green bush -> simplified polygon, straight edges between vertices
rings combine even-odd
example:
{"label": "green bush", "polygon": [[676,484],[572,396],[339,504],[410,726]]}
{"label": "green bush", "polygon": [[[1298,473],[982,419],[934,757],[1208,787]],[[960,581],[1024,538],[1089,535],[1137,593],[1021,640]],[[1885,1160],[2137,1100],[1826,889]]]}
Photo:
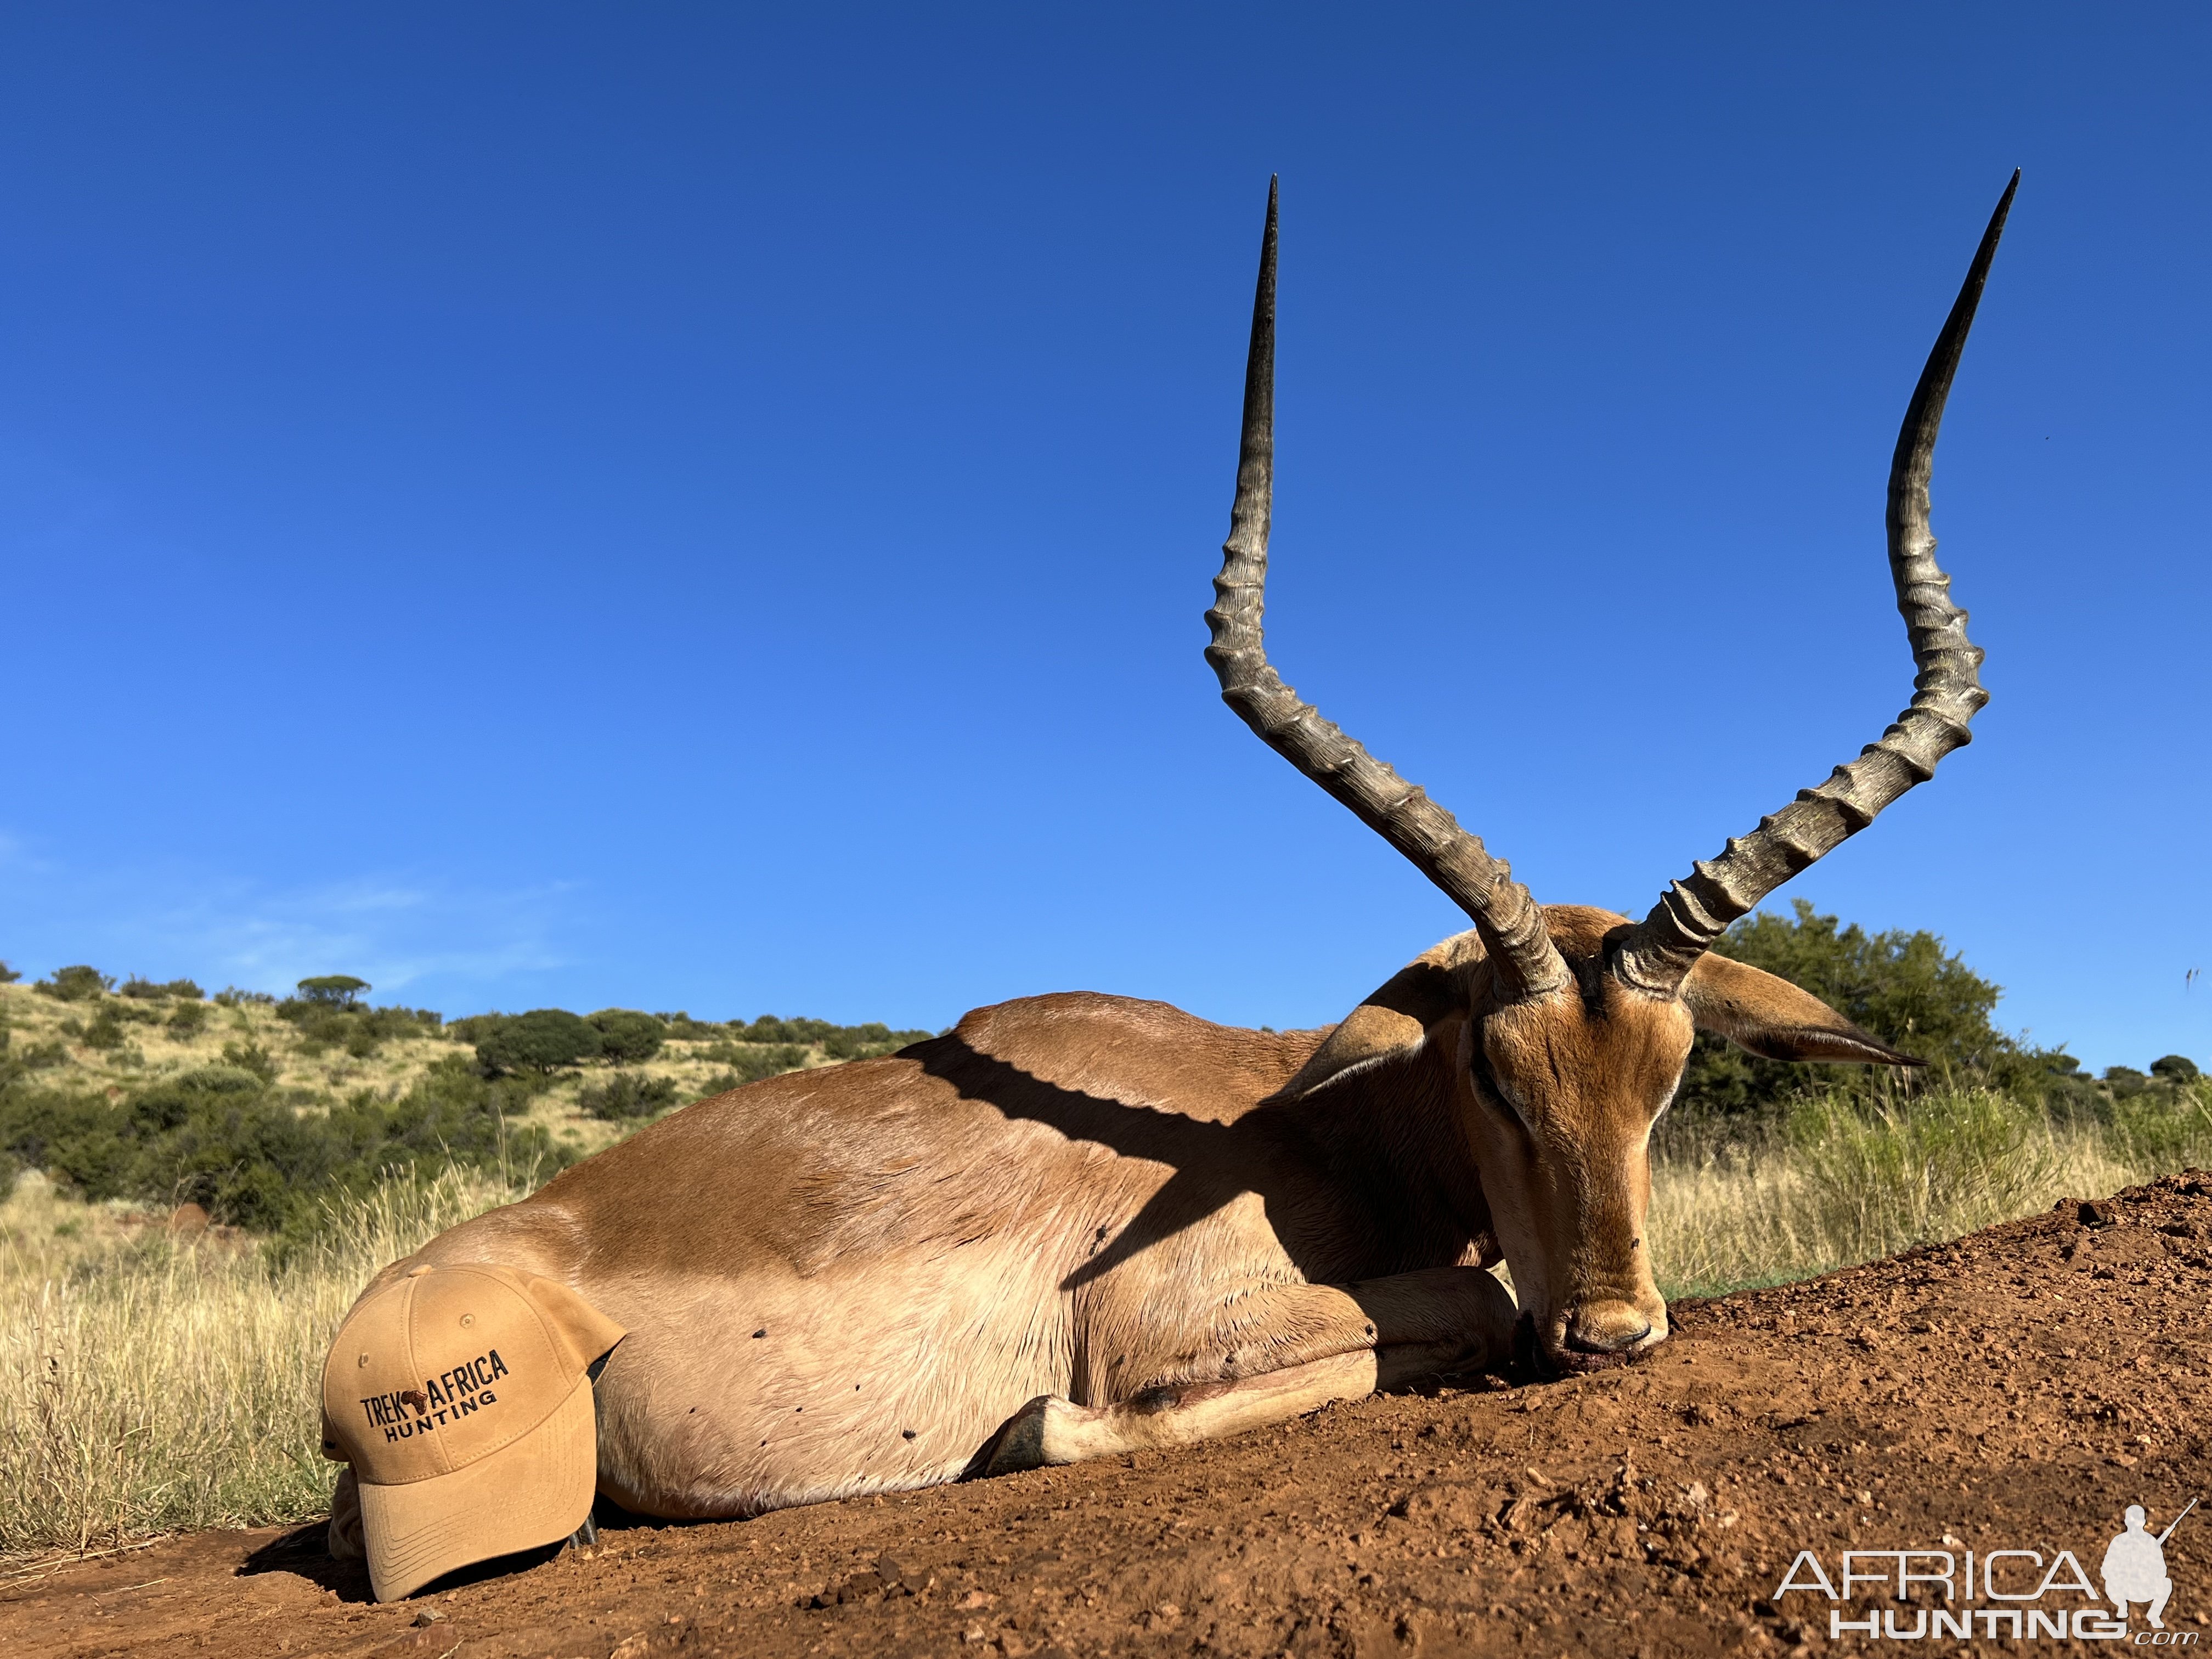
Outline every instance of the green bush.
{"label": "green bush", "polygon": [[89,965],[77,964],[58,969],[49,979],[38,981],[33,989],[60,1000],[70,1002],[97,1000],[113,984],[113,980]]}
{"label": "green bush", "polygon": [[12,1078],[68,1064],[70,1057],[66,1045],[58,1041],[51,1041],[46,1043],[31,1045],[9,1051],[5,1043],[0,1043],[0,1055],[4,1055],[4,1063],[0,1065],[0,1087],[3,1087]]}
{"label": "green bush", "polygon": [[130,999],[149,1001],[178,999],[198,1001],[204,998],[204,994],[197,983],[187,978],[157,983],[134,975],[124,981],[116,994]]}
{"label": "green bush", "polygon": [[[2039,1102],[2050,1087],[2051,1056],[2025,1051],[1991,1023],[2001,988],[1978,976],[1933,933],[1898,930],[1874,934],[1815,913],[1809,902],[1796,900],[1794,921],[1762,912],[1736,922],[1714,947],[1716,953],[1769,971],[1809,992],[1873,1035],[1929,1062],[1933,1075],[1954,1085],[1997,1087]],[[1862,1101],[1882,1099],[1893,1086],[1886,1067],[1796,1065],[1754,1057],[1714,1036],[1698,1037],[1676,1100],[1678,1117],[1773,1121],[1800,1096],[1835,1091]]]}
{"label": "green bush", "polygon": [[198,1035],[204,1028],[210,1015],[210,1006],[203,1000],[179,1001],[171,1012],[166,1024],[173,1038],[178,1041],[188,1041]]}
{"label": "green bush", "polygon": [[2106,1068],[2101,1078],[2116,1101],[2123,1101],[2144,1091],[2150,1084],[2150,1079],[2143,1073],[2124,1066],[2114,1066]]}
{"label": "green bush", "polygon": [[388,1103],[365,1092],[320,1111],[302,1111],[271,1093],[266,1079],[251,1069],[229,1065],[204,1067],[148,1086],[116,1103],[94,1094],[27,1089],[19,1082],[0,1086],[0,1159],[47,1171],[92,1199],[122,1199],[164,1205],[198,1201],[217,1220],[271,1233],[311,1227],[323,1201],[342,1192],[366,1190],[384,1170],[414,1169],[428,1175],[454,1163],[480,1168],[556,1170],[569,1158],[541,1127],[526,1122],[527,1085],[485,1080],[457,1055],[434,1066],[406,1096]]}
{"label": "green bush", "polygon": [[894,1030],[881,1023],[872,1023],[836,1029],[821,1041],[825,1054],[831,1059],[849,1060],[872,1058],[889,1054],[915,1042],[925,1040],[933,1035],[927,1030]]}
{"label": "green bush", "polygon": [[4,984],[16,982],[21,976],[20,972],[11,969],[5,960],[0,960],[0,984]]}
{"label": "green bush", "polygon": [[809,1050],[796,1044],[744,1045],[725,1042],[708,1049],[703,1058],[728,1068],[709,1085],[708,1093],[717,1093],[805,1066]]}
{"label": "green bush", "polygon": [[2168,1054],[2152,1062],[2149,1069],[2153,1077],[2181,1085],[2191,1084],[2199,1080],[2203,1074],[2194,1061],[2182,1055]]}
{"label": "green bush", "polygon": [[723,1040],[732,1034],[730,1028],[712,1022],[696,1020],[685,1012],[655,1015],[664,1026],[666,1037],[671,1040],[688,1042],[713,1042]]}
{"label": "green bush", "polygon": [[360,994],[372,988],[368,982],[352,975],[335,975],[306,978],[297,982],[296,989],[300,999],[307,1002],[337,1009],[350,1010],[357,1006]]}
{"label": "green bush", "polygon": [[265,1083],[274,1083],[280,1070],[277,1061],[256,1042],[249,1040],[243,1042],[231,1042],[224,1044],[222,1056],[224,1065],[258,1076]]}
{"label": "green bush", "polygon": [[677,1085],[672,1079],[647,1079],[630,1071],[617,1070],[601,1085],[587,1085],[578,1092],[578,1107],[588,1115],[604,1121],[624,1121],[652,1116],[676,1103]]}
{"label": "green bush", "polygon": [[737,1041],[761,1044],[796,1044],[808,1047],[820,1042],[840,1028],[826,1021],[801,1018],[786,1020],[772,1014],[763,1014],[741,1028],[733,1021],[727,1034]]}
{"label": "green bush", "polygon": [[642,1062],[654,1058],[664,1047],[665,1027],[663,1022],[649,1013],[612,1008],[600,1011],[590,1016],[587,1022],[598,1035],[599,1053],[616,1064]]}
{"label": "green bush", "polygon": [[804,1018],[785,1019],[766,1013],[744,1026],[732,1023],[726,1034],[738,1042],[759,1044],[820,1046],[830,1058],[843,1060],[873,1057],[928,1038],[934,1034],[926,1030],[894,1030],[880,1022],[842,1027],[827,1021]]}
{"label": "green bush", "polygon": [[336,993],[323,998],[287,998],[274,1006],[277,1016],[299,1030],[302,1054],[313,1059],[337,1047],[357,1060],[370,1057],[387,1041],[418,1036],[440,1029],[443,1022],[438,1013],[398,1006],[372,1008],[342,1000]]}
{"label": "green bush", "polygon": [[82,1031],[77,1040],[86,1048],[98,1051],[113,1051],[122,1048],[125,1040],[124,1024],[112,1007],[102,1009]]}
{"label": "green bush", "polygon": [[500,1018],[487,1029],[482,1018],[469,1024],[481,1031],[474,1044],[479,1064],[488,1075],[527,1070],[544,1075],[577,1063],[599,1052],[599,1034],[582,1018],[562,1009],[538,1009],[517,1016]]}

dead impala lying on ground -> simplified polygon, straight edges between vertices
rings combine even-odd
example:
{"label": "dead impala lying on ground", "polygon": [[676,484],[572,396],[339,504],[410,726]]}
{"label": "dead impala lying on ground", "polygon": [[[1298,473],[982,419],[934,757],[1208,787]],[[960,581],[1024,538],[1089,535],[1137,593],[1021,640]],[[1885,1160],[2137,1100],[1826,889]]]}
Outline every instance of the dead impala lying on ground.
{"label": "dead impala lying on ground", "polygon": [[[1650,1127],[1673,1096],[1698,1028],[1774,1059],[1914,1065],[1803,991],[1706,951],[1725,927],[1931,774],[1986,698],[1928,526],[1928,483],[1941,415],[2018,177],[2001,200],[1912,398],[1895,451],[1887,513],[1892,573],[1918,672],[1911,704],[1876,744],[1671,887],[1642,922],[1583,906],[1540,907],[1474,835],[1295,696],[1265,659],[1261,628],[1271,496],[1276,205],[1271,191],[1255,300],[1237,489],[1208,652],[1229,702],[1258,734],[1420,867],[1474,922],[1398,973],[1333,1030],[1278,1034],[1218,1027],[1158,1003],[1076,993],[988,1006],[896,1056],[775,1078],[695,1104],[562,1175],[533,1197],[451,1230],[377,1283],[422,1265],[492,1261],[563,1283],[628,1332],[597,1381],[599,1490],[632,1510],[664,1517],[722,1516],[1198,1438],[1272,1422],[1410,1374],[1500,1360],[1522,1328],[1535,1362],[1559,1372],[1620,1361],[1662,1341],[1668,1323],[1643,1238]],[[332,1534],[359,1536],[343,1492]],[[1520,1304],[1484,1268],[1507,1261]]]}

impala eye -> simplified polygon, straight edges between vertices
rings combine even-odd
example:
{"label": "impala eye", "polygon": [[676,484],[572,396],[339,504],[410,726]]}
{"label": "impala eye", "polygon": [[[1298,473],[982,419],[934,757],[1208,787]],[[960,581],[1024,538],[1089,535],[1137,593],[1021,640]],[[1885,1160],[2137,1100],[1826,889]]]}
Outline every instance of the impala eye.
{"label": "impala eye", "polygon": [[1460,1041],[1460,1060],[1478,1097],[1499,1102],[1516,1117],[1526,1133],[1534,1133],[1528,1110],[1522,1101],[1501,1082],[1488,1062],[1473,1022],[1462,1028]]}
{"label": "impala eye", "polygon": [[1524,1128],[1534,1133],[1534,1129],[1529,1109],[1514,1091],[1493,1075],[1490,1079],[1493,1092],[1510,1110]]}
{"label": "impala eye", "polygon": [[1479,1054],[1469,1070],[1478,1095],[1487,1097],[1501,1103],[1519,1122],[1524,1130],[1534,1134],[1530,1111],[1525,1102],[1499,1078]]}

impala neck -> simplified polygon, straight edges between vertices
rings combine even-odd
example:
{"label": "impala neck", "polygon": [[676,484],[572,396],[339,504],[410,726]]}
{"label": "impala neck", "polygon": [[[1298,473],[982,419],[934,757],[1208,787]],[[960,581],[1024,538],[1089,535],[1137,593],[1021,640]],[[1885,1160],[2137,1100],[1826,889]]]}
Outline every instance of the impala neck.
{"label": "impala neck", "polygon": [[1279,1116],[1285,1130],[1319,1152],[1328,1186],[1297,1245],[1298,1257],[1312,1280],[1340,1283],[1465,1261],[1498,1260],[1498,1253],[1476,1164],[1456,1119],[1450,1046],[1432,1042],[1406,1059],[1392,1059],[1333,1082],[1303,1098],[1261,1109]]}

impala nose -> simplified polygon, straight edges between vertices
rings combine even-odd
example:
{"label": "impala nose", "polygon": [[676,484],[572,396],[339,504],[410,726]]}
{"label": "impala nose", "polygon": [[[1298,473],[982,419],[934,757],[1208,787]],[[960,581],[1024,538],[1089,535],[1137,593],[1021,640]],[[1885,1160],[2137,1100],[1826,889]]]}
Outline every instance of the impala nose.
{"label": "impala nose", "polygon": [[1593,1354],[1616,1354],[1630,1350],[1650,1336],[1652,1325],[1644,1314],[1626,1301],[1599,1300],[1577,1305],[1567,1322],[1566,1343],[1571,1349]]}

